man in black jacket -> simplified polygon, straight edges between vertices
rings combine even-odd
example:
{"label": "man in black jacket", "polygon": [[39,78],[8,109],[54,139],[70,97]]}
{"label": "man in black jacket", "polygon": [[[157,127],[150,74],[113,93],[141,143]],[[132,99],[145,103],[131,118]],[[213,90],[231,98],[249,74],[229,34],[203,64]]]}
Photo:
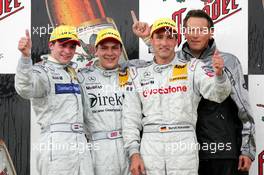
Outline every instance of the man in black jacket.
{"label": "man in black jacket", "polygon": [[199,174],[202,175],[212,174],[217,175],[234,175],[248,171],[255,156],[256,149],[254,136],[255,132],[255,126],[251,108],[249,104],[248,93],[245,83],[241,66],[239,60],[234,55],[227,53],[219,52],[216,47],[216,44],[213,38],[214,25],[212,20],[203,10],[190,10],[185,18],[183,25],[186,30],[185,37],[187,41],[183,46],[181,51],[178,52],[178,57],[188,60],[193,57],[200,59],[207,64],[209,69],[211,64],[211,57],[217,54],[224,58],[225,64],[225,70],[232,84],[232,91],[230,96],[221,104],[215,103],[205,99],[202,99],[197,110],[198,114],[197,127],[196,129],[198,141],[200,144],[199,159],[200,157]]}

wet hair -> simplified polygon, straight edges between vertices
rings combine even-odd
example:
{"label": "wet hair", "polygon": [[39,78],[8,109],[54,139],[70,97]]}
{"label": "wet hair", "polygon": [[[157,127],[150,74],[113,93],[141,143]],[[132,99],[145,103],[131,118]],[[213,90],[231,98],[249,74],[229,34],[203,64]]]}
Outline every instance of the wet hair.
{"label": "wet hair", "polygon": [[190,10],[187,14],[183,21],[183,26],[186,27],[187,27],[187,22],[189,18],[194,17],[202,18],[206,19],[208,23],[208,27],[209,29],[214,28],[214,24],[211,17],[204,11],[199,9],[195,10]]}

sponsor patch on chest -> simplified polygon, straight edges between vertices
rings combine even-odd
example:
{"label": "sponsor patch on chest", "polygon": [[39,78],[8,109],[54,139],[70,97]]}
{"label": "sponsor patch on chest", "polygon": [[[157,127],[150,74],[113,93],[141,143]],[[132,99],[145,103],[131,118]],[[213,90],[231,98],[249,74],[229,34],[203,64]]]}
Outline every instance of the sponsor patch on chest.
{"label": "sponsor patch on chest", "polygon": [[188,73],[187,64],[183,65],[175,65],[172,72],[172,77],[168,80],[171,82],[177,81],[180,80],[187,80],[188,78]]}
{"label": "sponsor patch on chest", "polygon": [[119,86],[122,87],[126,86],[128,82],[129,78],[128,70],[127,70],[124,72],[119,71],[118,78],[119,76]]}
{"label": "sponsor patch on chest", "polygon": [[144,90],[143,93],[143,97],[145,97],[145,98],[150,96],[153,95],[159,94],[162,95],[167,94],[171,94],[181,92],[187,92],[187,90],[188,90],[186,85],[181,85],[177,86],[174,86],[164,87],[149,89]]}
{"label": "sponsor patch on chest", "polygon": [[79,84],[68,83],[64,84],[57,83],[56,85],[55,83],[55,94],[80,94],[80,88]]}

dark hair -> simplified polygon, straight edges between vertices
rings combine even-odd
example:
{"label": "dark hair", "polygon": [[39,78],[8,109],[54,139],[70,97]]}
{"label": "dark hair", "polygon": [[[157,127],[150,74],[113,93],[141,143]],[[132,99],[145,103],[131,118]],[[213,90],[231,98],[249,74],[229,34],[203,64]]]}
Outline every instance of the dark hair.
{"label": "dark hair", "polygon": [[187,14],[183,21],[183,26],[186,27],[188,19],[191,17],[195,17],[202,18],[206,19],[208,23],[208,27],[209,29],[214,28],[214,24],[211,18],[205,11],[198,9],[196,10],[190,10]]}

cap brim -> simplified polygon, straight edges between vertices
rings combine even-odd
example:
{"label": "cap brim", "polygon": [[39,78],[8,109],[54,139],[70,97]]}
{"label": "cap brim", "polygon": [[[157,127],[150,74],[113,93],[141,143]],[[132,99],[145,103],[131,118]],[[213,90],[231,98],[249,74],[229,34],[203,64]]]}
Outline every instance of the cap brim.
{"label": "cap brim", "polygon": [[80,45],[80,41],[78,40],[73,39],[69,39],[65,41],[60,41],[62,42],[58,41],[62,44],[63,44],[71,42],[76,43],[79,47]]}
{"label": "cap brim", "polygon": [[[157,31],[163,29],[168,28],[166,27],[172,28],[171,26],[162,26],[157,28],[151,32],[151,36]],[[173,29],[178,35],[178,33],[175,27],[174,26]]]}
{"label": "cap brim", "polygon": [[106,40],[110,40],[108,39],[112,40],[110,39],[115,40],[118,42],[122,45],[124,44],[119,40],[117,38],[111,37],[107,37],[99,41],[96,45],[97,46],[101,43]]}

